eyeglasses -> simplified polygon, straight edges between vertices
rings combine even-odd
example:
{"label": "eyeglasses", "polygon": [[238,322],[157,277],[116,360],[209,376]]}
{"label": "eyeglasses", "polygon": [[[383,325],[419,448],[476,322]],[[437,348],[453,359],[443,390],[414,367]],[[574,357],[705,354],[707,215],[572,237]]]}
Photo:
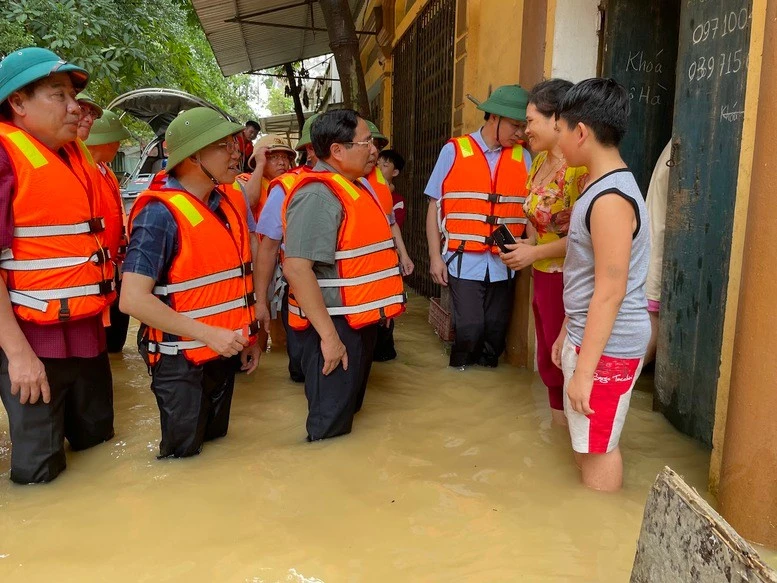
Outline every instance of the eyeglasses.
{"label": "eyeglasses", "polygon": [[291,155],[286,153],[276,153],[274,154],[269,154],[266,156],[266,160],[271,163],[288,162],[290,161]]}
{"label": "eyeglasses", "polygon": [[237,140],[233,139],[228,141],[213,144],[218,147],[222,147],[226,148],[227,153],[231,154],[239,150],[239,144]]}
{"label": "eyeglasses", "polygon": [[355,145],[364,146],[368,147],[374,145],[374,140],[372,137],[367,140],[363,141],[358,141],[340,142],[344,145]]}

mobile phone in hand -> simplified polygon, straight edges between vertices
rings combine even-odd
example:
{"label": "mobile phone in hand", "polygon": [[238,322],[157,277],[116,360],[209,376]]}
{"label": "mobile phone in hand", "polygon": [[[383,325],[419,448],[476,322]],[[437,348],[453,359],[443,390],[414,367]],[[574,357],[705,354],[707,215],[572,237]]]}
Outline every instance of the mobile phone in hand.
{"label": "mobile phone in hand", "polygon": [[493,233],[492,235],[494,242],[500,249],[504,253],[509,253],[511,250],[505,245],[517,243],[513,235],[505,225],[500,225]]}

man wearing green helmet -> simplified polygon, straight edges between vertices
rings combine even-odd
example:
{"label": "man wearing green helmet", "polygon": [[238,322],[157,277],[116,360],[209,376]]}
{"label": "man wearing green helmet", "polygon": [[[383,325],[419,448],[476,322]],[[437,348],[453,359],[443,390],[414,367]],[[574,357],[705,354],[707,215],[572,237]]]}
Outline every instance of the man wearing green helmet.
{"label": "man wearing green helmet", "polygon": [[66,468],[65,438],[74,451],[89,448],[113,437],[113,391],[102,317],[112,298],[113,282],[108,274],[107,252],[96,241],[104,223],[90,204],[97,198],[95,169],[83,148],[75,142],[81,109],[75,97],[88,83],[88,73],[48,50],[32,46],[12,52],[0,62],[0,350],[0,396],[8,414],[12,445],[11,480],[18,483],[49,482]]}
{"label": "man wearing green helmet", "polygon": [[[118,180],[109,165],[114,159],[119,149],[121,141],[132,137],[124,127],[116,114],[110,111],[104,111],[100,108],[100,117],[94,121],[84,141],[97,167],[101,195],[99,200],[100,206],[99,210],[105,221],[105,230],[103,234],[106,245],[110,251],[112,261],[115,267],[116,294],[120,293],[120,273],[127,242],[126,231],[126,218]],[[108,353],[120,353],[126,341],[129,317],[118,309],[118,298],[111,303],[110,318],[110,325],[106,327],[106,336]],[[83,102],[79,101],[84,110]],[[81,134],[81,125],[78,132]]]}
{"label": "man wearing green helmet", "polygon": [[522,207],[531,160],[530,154],[521,144],[525,127],[528,92],[518,85],[500,86],[477,108],[485,112],[485,122],[481,129],[471,134],[451,139],[443,148],[424,191],[429,198],[426,226],[430,261],[430,272],[435,283],[450,288],[456,339],[450,355],[450,366],[462,369],[472,363],[495,368],[504,349],[512,304],[514,274],[501,260],[493,233],[507,229],[515,240],[521,237],[527,221]]}
{"label": "man wearing green helmet", "polygon": [[120,309],[142,322],[138,345],[152,373],[151,387],[159,406],[162,432],[159,457],[185,457],[198,454],[204,442],[227,434],[235,374],[238,369],[251,373],[259,362],[253,288],[251,238],[247,221],[248,208],[240,186],[234,182],[240,170],[240,148],[236,136],[243,127],[224,118],[214,110],[201,107],[182,112],[169,126],[166,133],[168,156],[167,173],[156,176],[150,188],[137,199],[129,216],[130,240],[124,264]]}
{"label": "man wearing green helmet", "polygon": [[81,109],[78,125],[78,139],[85,141],[88,137],[95,121],[100,119],[103,114],[103,108],[85,93],[81,92],[76,97]]}

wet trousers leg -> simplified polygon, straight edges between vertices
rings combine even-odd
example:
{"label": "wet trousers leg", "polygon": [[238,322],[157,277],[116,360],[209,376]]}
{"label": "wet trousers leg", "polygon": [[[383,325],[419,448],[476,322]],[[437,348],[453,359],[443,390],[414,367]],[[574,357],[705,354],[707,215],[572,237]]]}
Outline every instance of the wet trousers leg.
{"label": "wet trousers leg", "polygon": [[281,311],[281,318],[286,334],[286,349],[289,360],[288,369],[291,380],[295,382],[304,382],[305,376],[302,367],[302,357],[303,347],[300,343],[298,337],[289,326],[288,297],[288,285],[283,296]]}
{"label": "wet trousers leg", "polygon": [[564,379],[563,372],[552,361],[552,346],[558,337],[562,327],[565,315],[563,301],[563,273],[548,273],[534,270],[534,280],[532,304],[535,320],[538,372],[543,382],[548,389],[549,402],[552,409],[563,410],[563,393]]}
{"label": "wet trousers leg", "polygon": [[117,353],[121,352],[126,341],[130,316],[119,311],[119,296],[121,285],[120,282],[117,286],[117,299],[111,304],[110,311],[110,325],[105,329],[106,335],[107,349],[109,353]]}
{"label": "wet trousers leg", "polygon": [[22,484],[52,481],[66,468],[64,440],[68,440],[73,450],[83,450],[113,438],[113,394],[111,373],[106,351],[95,358],[42,359],[51,391],[51,399],[48,404],[40,400],[34,404],[20,404],[18,395],[11,395],[10,379],[8,373],[8,361],[4,353],[0,352],[0,395],[8,415],[12,445],[11,480]]}
{"label": "wet trousers leg", "polygon": [[378,362],[382,362],[395,359],[397,355],[394,343],[394,320],[392,319],[389,323],[388,327],[384,326],[378,326],[376,344],[374,352],[374,360]]}
{"label": "wet trousers leg", "polygon": [[487,282],[485,287],[484,304],[484,335],[481,354],[478,360],[478,364],[489,367],[497,367],[500,357],[506,348],[506,338],[512,311],[512,306],[514,294],[514,279],[497,282]]}
{"label": "wet trousers leg", "polygon": [[386,328],[377,324],[363,328],[358,331],[361,335],[362,353],[362,359],[360,363],[361,371],[361,376],[359,382],[359,391],[357,395],[355,407],[355,412],[359,412],[362,407],[366,393],[369,378],[373,361],[379,331],[377,330]]}
{"label": "wet trousers leg", "polygon": [[200,453],[203,442],[227,435],[236,371],[239,367],[239,357],[213,360],[202,365],[195,365],[179,354],[174,356],[162,355],[152,370],[152,390],[155,395],[160,413],[161,435],[159,458],[170,457],[187,457]]}
{"label": "wet trousers leg", "polygon": [[499,357],[504,351],[512,304],[513,281],[494,282],[465,280],[449,276],[449,283],[452,302],[453,316],[456,338],[450,355],[449,366],[458,367],[476,364],[492,367],[497,367]]}
{"label": "wet trousers leg", "polygon": [[305,375],[305,393],[308,401],[307,440],[313,441],[350,433],[357,404],[362,400],[369,373],[365,366],[370,360],[374,346],[374,327],[370,327],[366,330],[355,330],[350,327],[344,317],[333,317],[332,319],[339,336],[346,348],[349,366],[347,371],[340,365],[328,375],[323,374],[324,359],[321,352],[319,335],[312,326],[303,331],[291,330],[290,337],[294,335],[302,348],[302,368]]}
{"label": "wet trousers leg", "polygon": [[459,367],[476,364],[482,350],[483,336],[485,324],[484,302],[486,286],[485,282],[468,280],[449,276],[449,287],[451,295],[452,314],[455,331],[455,339],[450,356],[449,365],[453,367]]}

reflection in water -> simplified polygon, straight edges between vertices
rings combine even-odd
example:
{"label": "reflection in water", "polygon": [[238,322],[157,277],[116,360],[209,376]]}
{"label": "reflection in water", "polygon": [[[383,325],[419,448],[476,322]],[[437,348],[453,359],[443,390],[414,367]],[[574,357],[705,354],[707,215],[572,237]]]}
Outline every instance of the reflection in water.
{"label": "reflection in water", "polygon": [[625,459],[625,491],[611,496],[586,491],[579,483],[565,431],[551,426],[545,391],[536,375],[506,366],[496,370],[476,368],[462,373],[446,368],[447,356],[425,321],[425,301],[414,297],[410,312],[397,323],[398,361],[374,365],[366,402],[350,436],[309,444],[305,442],[306,403],[301,386],[288,381],[283,354],[265,355],[255,376],[238,378],[229,436],[206,445],[201,456],[185,460],[155,460],[160,424],[145,368],[130,342],[122,355],[113,356],[117,435],[111,442],[85,452],[68,453],[68,469],[51,485],[18,488],[7,479],[11,446],[4,412],[0,413],[0,581],[205,581],[330,583],[365,581],[628,581],[648,488],[663,465],[670,465],[701,491],[707,480],[708,454],[701,446],[675,432],[659,414],[651,412],[651,395],[637,391],[621,443]]}

